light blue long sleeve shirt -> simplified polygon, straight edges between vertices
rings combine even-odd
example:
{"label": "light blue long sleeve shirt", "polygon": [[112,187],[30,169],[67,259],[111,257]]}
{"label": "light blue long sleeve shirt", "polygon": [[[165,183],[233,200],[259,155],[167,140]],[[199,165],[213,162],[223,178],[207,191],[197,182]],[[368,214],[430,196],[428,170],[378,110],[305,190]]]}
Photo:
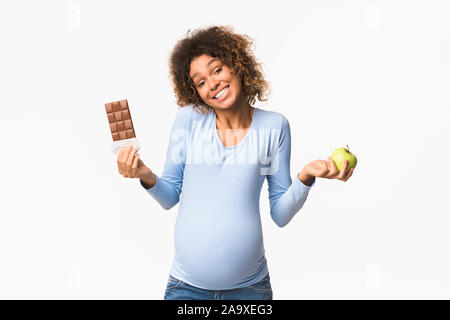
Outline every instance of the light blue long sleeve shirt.
{"label": "light blue long sleeve shirt", "polygon": [[216,126],[216,112],[212,109],[206,115],[195,110],[192,104],[179,109],[172,126],[163,174],[159,178],[156,174],[156,182],[152,188],[145,189],[166,211],[180,202],[174,233],[175,253],[170,273],[174,277],[196,287],[213,290],[223,290],[246,287],[263,279],[269,273],[264,248],[259,206],[260,193],[264,180],[267,178],[271,218],[280,227],[285,226],[302,207],[312,186],[307,186],[300,181],[297,176],[292,180],[290,174],[291,138],[289,121],[281,113],[260,109],[255,106],[251,125],[245,136],[237,145],[225,147],[220,138]]}

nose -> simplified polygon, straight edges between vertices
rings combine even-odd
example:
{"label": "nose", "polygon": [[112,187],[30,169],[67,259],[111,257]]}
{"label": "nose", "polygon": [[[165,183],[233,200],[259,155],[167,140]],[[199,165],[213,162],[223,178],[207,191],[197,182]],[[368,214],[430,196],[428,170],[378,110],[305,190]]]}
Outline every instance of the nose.
{"label": "nose", "polygon": [[213,91],[217,90],[218,87],[220,82],[219,80],[214,78],[213,76],[210,81],[211,85],[210,87],[211,91]]}

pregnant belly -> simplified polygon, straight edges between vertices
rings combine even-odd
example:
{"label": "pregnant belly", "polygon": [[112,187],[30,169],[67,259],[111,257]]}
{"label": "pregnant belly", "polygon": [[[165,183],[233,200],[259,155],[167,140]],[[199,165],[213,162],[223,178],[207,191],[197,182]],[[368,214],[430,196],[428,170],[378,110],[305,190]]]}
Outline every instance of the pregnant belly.
{"label": "pregnant belly", "polygon": [[193,219],[179,214],[175,228],[175,245],[177,258],[182,266],[184,271],[190,276],[192,280],[204,287],[209,287],[213,288],[235,286],[246,281],[256,273],[264,256],[263,240],[259,213],[235,215],[212,214],[201,219]]}

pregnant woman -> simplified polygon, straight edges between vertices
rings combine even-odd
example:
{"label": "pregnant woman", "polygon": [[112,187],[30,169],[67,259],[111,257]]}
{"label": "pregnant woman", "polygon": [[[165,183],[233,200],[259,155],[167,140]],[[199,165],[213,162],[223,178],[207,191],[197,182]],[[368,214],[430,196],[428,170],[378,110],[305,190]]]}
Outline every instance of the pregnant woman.
{"label": "pregnant woman", "polygon": [[170,73],[179,109],[172,125],[163,174],[159,176],[146,166],[132,147],[123,147],[118,156],[117,162],[119,171],[124,177],[140,179],[140,185],[167,211],[179,202],[178,214],[175,227],[175,253],[163,299],[273,299],[268,266],[265,256],[259,206],[260,193],[263,183],[267,178],[271,218],[280,227],[285,226],[302,207],[317,177],[347,181],[353,173],[353,169],[347,171],[347,162],[339,172],[332,159],[311,161],[292,180],[290,173],[291,138],[289,122],[282,114],[253,107],[256,98],[264,102],[268,85],[251,50],[252,40],[247,36],[234,33],[231,27],[214,26],[209,28],[196,30],[177,43],[170,57]]}

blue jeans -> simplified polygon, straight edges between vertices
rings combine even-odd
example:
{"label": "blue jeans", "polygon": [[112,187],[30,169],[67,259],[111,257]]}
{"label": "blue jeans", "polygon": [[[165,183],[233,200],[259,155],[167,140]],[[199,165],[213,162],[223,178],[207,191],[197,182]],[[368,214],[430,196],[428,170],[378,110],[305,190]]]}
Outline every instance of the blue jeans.
{"label": "blue jeans", "polygon": [[247,287],[227,290],[209,290],[196,287],[190,285],[169,275],[169,277],[164,297],[164,300],[272,300],[273,296],[269,273],[260,281]]}

